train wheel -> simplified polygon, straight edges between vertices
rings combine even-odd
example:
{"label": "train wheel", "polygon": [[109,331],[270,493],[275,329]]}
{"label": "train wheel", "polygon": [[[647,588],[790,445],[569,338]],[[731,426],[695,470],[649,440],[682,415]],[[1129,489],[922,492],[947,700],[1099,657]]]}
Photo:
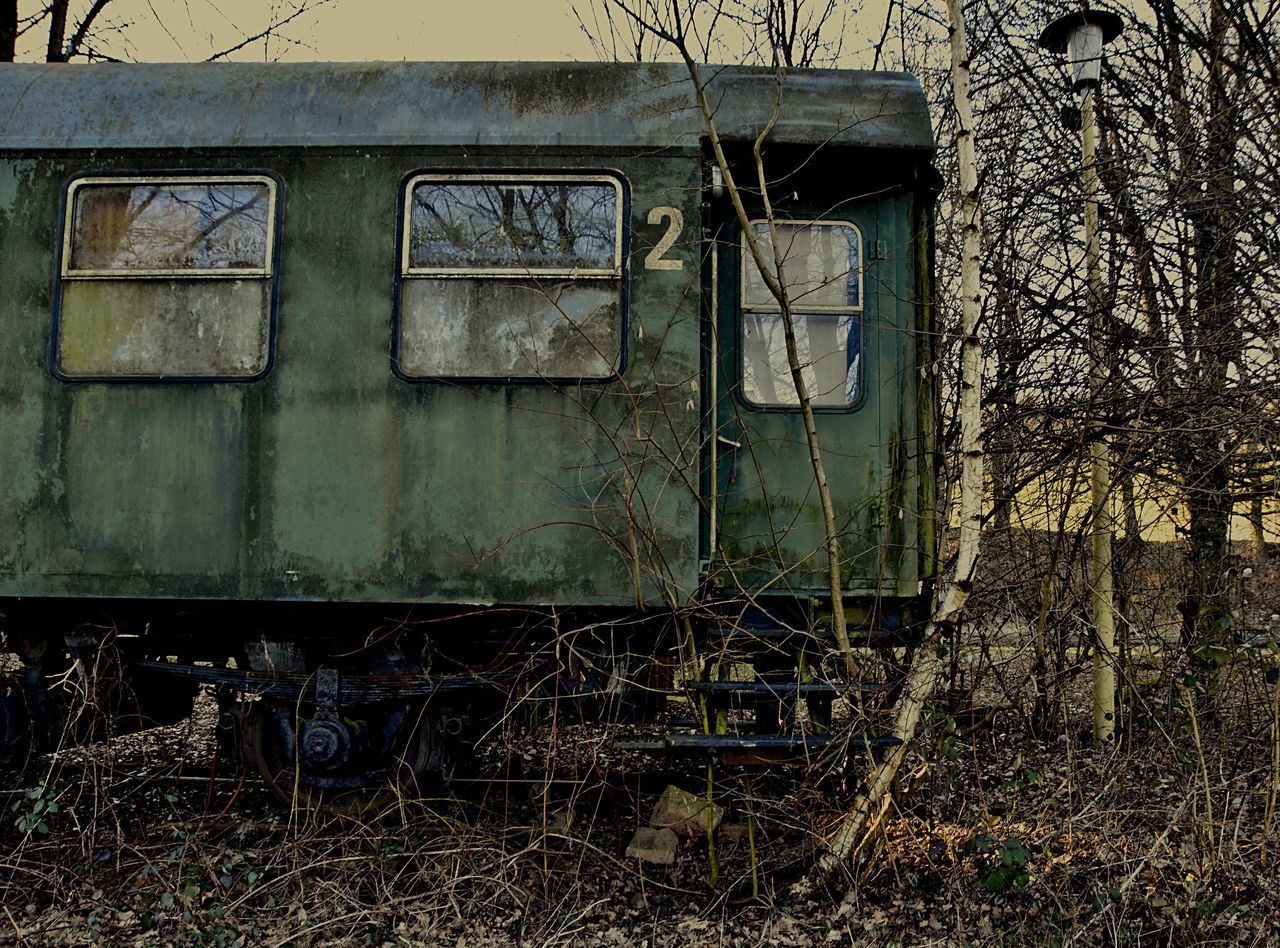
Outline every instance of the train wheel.
{"label": "train wheel", "polygon": [[346,816],[371,816],[395,803],[396,799],[418,797],[430,779],[444,770],[448,760],[446,735],[447,721],[428,705],[378,705],[344,709],[341,715],[312,711],[293,703],[258,701],[246,706],[242,719],[243,751],[247,764],[257,770],[275,797],[292,808],[319,809]]}

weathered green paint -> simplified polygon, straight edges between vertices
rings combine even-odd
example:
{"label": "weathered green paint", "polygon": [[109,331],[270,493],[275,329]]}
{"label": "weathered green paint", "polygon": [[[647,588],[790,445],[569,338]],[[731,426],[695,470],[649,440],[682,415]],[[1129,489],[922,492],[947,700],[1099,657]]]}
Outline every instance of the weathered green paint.
{"label": "weathered green paint", "polygon": [[919,483],[919,527],[917,539],[922,575],[928,583],[936,576],[938,544],[938,512],[937,473],[940,467],[937,426],[940,396],[937,386],[937,374],[931,369],[936,359],[934,304],[934,268],[933,209],[935,194],[916,194],[912,198],[910,220],[917,237],[915,244],[915,260],[916,298],[919,302],[914,367],[917,380],[915,414],[918,437],[914,451]]}
{"label": "weathered green paint", "polygon": [[[361,601],[596,603],[633,599],[623,500],[623,449],[637,486],[641,533],[662,551],[662,573],[646,570],[645,595],[657,597],[659,576],[687,596],[697,584],[697,496],[673,486],[673,469],[695,465],[700,414],[687,403],[699,369],[696,243],[690,233],[670,254],[685,261],[683,272],[636,270],[631,278],[630,364],[622,385],[463,385],[403,382],[390,371],[396,204],[407,171],[456,166],[456,158],[433,155],[209,154],[183,160],[199,169],[270,168],[285,182],[275,368],[261,382],[101,383],[56,381],[47,366],[57,209],[63,180],[82,171],[141,171],[171,165],[173,157],[100,154],[40,161],[37,174],[17,175],[0,234],[6,277],[0,317],[5,337],[0,403],[6,436],[0,444],[0,504],[7,530],[0,539],[0,594],[339,599]],[[650,206],[675,204],[697,221],[699,161],[615,157],[611,163],[631,182],[634,253],[645,253],[664,231],[644,219]],[[596,168],[595,157],[509,155],[503,167]]]}
{"label": "weathered green paint", "polygon": [[[146,67],[139,72],[5,68],[0,81],[17,103],[0,126],[0,530],[0,596],[150,597],[556,605],[632,604],[636,594],[631,548],[640,552],[640,595],[650,603],[693,598],[705,567],[699,545],[707,488],[700,480],[714,435],[704,420],[708,373],[703,347],[703,161],[697,129],[676,103],[689,89],[661,84],[668,67],[613,73],[593,86],[566,66],[559,85],[524,91],[516,67],[427,70],[444,84],[399,109],[388,97],[427,73],[387,66],[374,69]],[[405,178],[414,172],[491,170],[619,173],[630,185],[628,365],[621,381],[578,385],[407,383],[390,370],[397,211]],[[66,382],[50,373],[49,346],[60,203],[68,178],[86,174],[269,171],[281,179],[279,293],[273,368],[253,382]],[[919,238],[900,191],[841,209],[864,228],[868,258],[879,240],[889,251],[867,273],[866,400],[854,411],[819,416],[846,541],[848,590],[913,596],[921,574],[915,526],[923,477],[914,357],[919,309],[910,297]],[[721,431],[746,438],[736,485],[722,485],[726,547],[742,581],[798,590],[822,587],[821,531],[798,414],[749,410],[726,394]],[[779,135],[803,144],[835,137],[861,147],[837,152],[851,162],[897,141],[919,160],[929,143],[917,87],[897,77],[813,73],[797,77],[797,116]],[[726,121],[741,135],[767,117],[773,96],[758,96],[768,72],[727,75]],[[645,270],[643,259],[667,231],[667,218],[648,224],[651,208],[678,207],[686,225],[665,258],[683,261],[682,270]],[[202,121],[179,124],[174,103],[205,79],[232,104],[206,112],[185,102],[179,111]],[[881,93],[883,119],[834,133],[831,125]],[[721,290],[725,356],[730,359],[736,287]],[[109,115],[103,89],[121,94],[137,74],[134,96]],[[38,114],[57,90],[69,96],[61,118]],[[638,80],[644,83],[621,119],[609,112]],[[440,123],[423,122],[433,97],[443,103]],[[362,108],[361,88],[389,111]]]}

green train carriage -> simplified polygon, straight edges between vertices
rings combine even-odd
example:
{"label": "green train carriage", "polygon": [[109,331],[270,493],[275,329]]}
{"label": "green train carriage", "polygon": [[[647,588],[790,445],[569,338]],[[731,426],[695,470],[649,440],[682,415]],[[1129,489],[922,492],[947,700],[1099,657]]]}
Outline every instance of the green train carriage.
{"label": "green train carriage", "polygon": [[[671,670],[683,645],[706,655],[730,638],[819,642],[829,601],[822,515],[781,333],[781,316],[751,265],[684,66],[664,64],[322,64],[16,65],[0,69],[0,334],[0,588],[6,646],[22,663],[5,690],[2,737],[10,746],[54,733],[61,706],[48,682],[70,662],[116,697],[117,727],[181,716],[199,683],[214,684],[252,759],[283,794],[297,759],[303,787],[320,794],[350,790],[441,766],[450,734],[470,732],[506,691],[555,654],[552,692],[584,698],[628,684],[659,692],[714,685]],[[844,607],[865,642],[904,640],[932,579],[934,466],[928,296],[933,139],[920,87],[908,75],[797,70],[784,78],[781,111],[765,150],[800,340],[841,536]],[[772,116],[778,83],[772,70],[704,66],[706,87],[737,181],[755,183],[751,145]],[[763,714],[752,734],[670,734],[664,746],[804,750],[814,728]],[[819,703],[841,692],[792,668],[770,670]],[[746,202],[762,218],[758,193],[744,183]]]}

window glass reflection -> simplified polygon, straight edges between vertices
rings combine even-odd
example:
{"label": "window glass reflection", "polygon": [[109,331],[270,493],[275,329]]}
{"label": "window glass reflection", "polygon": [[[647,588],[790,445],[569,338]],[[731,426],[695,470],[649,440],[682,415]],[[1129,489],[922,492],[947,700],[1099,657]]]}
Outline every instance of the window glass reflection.
{"label": "window glass reflection", "polygon": [[270,199],[267,184],[252,182],[235,183],[159,185],[92,184],[79,187],[74,193],[74,208],[68,272],[82,271],[267,270]]}
{"label": "window glass reflection", "polygon": [[409,267],[416,269],[470,269],[501,268],[602,271],[617,268],[618,194],[614,185],[591,183],[470,183],[424,182],[414,188],[410,204]]}
{"label": "window glass reflection", "polygon": [[[841,314],[797,314],[794,318],[797,349],[806,387],[815,407],[846,408],[857,402],[861,388],[862,361],[861,356],[860,320],[857,316]],[[799,402],[786,352],[783,322],[780,314],[748,313],[743,316],[743,395],[748,402],[763,407],[798,407]]]}

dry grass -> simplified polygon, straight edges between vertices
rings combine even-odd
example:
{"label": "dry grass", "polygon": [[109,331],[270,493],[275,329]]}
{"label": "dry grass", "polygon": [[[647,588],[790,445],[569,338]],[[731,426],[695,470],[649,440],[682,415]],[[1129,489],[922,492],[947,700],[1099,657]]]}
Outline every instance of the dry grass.
{"label": "dry grass", "polygon": [[[746,839],[719,841],[719,884],[710,888],[706,843],[686,842],[673,869],[640,866],[621,857],[627,840],[667,779],[698,790],[702,770],[603,757],[572,732],[559,735],[556,770],[525,769],[525,782],[464,784],[436,800],[406,801],[366,821],[332,820],[277,809],[255,780],[208,770],[213,737],[206,704],[193,723],[64,754],[8,792],[0,876],[0,938],[19,944],[169,942],[195,944],[605,944],[1052,943],[1266,943],[1278,935],[1275,829],[1266,833],[1267,798],[1275,783],[1269,719],[1259,716],[1272,686],[1243,668],[1231,693],[1239,695],[1204,731],[1205,760],[1153,720],[1118,748],[1099,754],[1086,747],[1076,714],[1062,721],[1062,736],[1046,741],[1029,737],[1015,712],[1003,712],[968,734],[961,720],[939,716],[913,764],[906,788],[858,868],[858,885],[849,891],[798,898],[789,889],[849,792],[846,785],[719,771],[717,793],[736,823],[752,817],[758,856],[754,871]],[[27,818],[40,800],[58,802],[42,833]],[[550,739],[543,732],[505,756],[521,757]],[[568,807],[575,813],[567,833],[547,830]],[[1001,885],[994,872],[1002,857],[1016,869]]]}
{"label": "dry grass", "polygon": [[[1268,680],[1267,656],[1243,647],[1220,672],[1212,716],[1182,681],[1165,569],[1151,569],[1158,579],[1132,598],[1131,673],[1123,741],[1100,751],[1088,744],[1088,664],[1065,582],[1052,631],[1064,644],[1046,717],[1035,713],[1035,651],[1028,613],[1036,587],[992,581],[977,597],[980,614],[1002,619],[963,629],[948,683],[905,770],[899,795],[852,872],[834,891],[803,895],[793,885],[855,790],[850,777],[715,770],[715,796],[730,810],[726,822],[753,829],[722,834],[712,855],[704,841],[684,842],[674,868],[646,867],[624,858],[625,845],[667,781],[701,793],[707,774],[700,761],[664,762],[608,749],[598,729],[579,725],[497,737],[482,761],[483,780],[454,784],[436,799],[395,801],[384,813],[356,822],[280,810],[255,778],[214,759],[214,708],[206,696],[192,722],[46,757],[1,793],[0,942],[20,944],[407,945],[608,944],[1272,944],[1280,942],[1277,793],[1280,776],[1280,685]],[[1270,566],[1242,596],[1242,624],[1266,625],[1279,585]]]}

